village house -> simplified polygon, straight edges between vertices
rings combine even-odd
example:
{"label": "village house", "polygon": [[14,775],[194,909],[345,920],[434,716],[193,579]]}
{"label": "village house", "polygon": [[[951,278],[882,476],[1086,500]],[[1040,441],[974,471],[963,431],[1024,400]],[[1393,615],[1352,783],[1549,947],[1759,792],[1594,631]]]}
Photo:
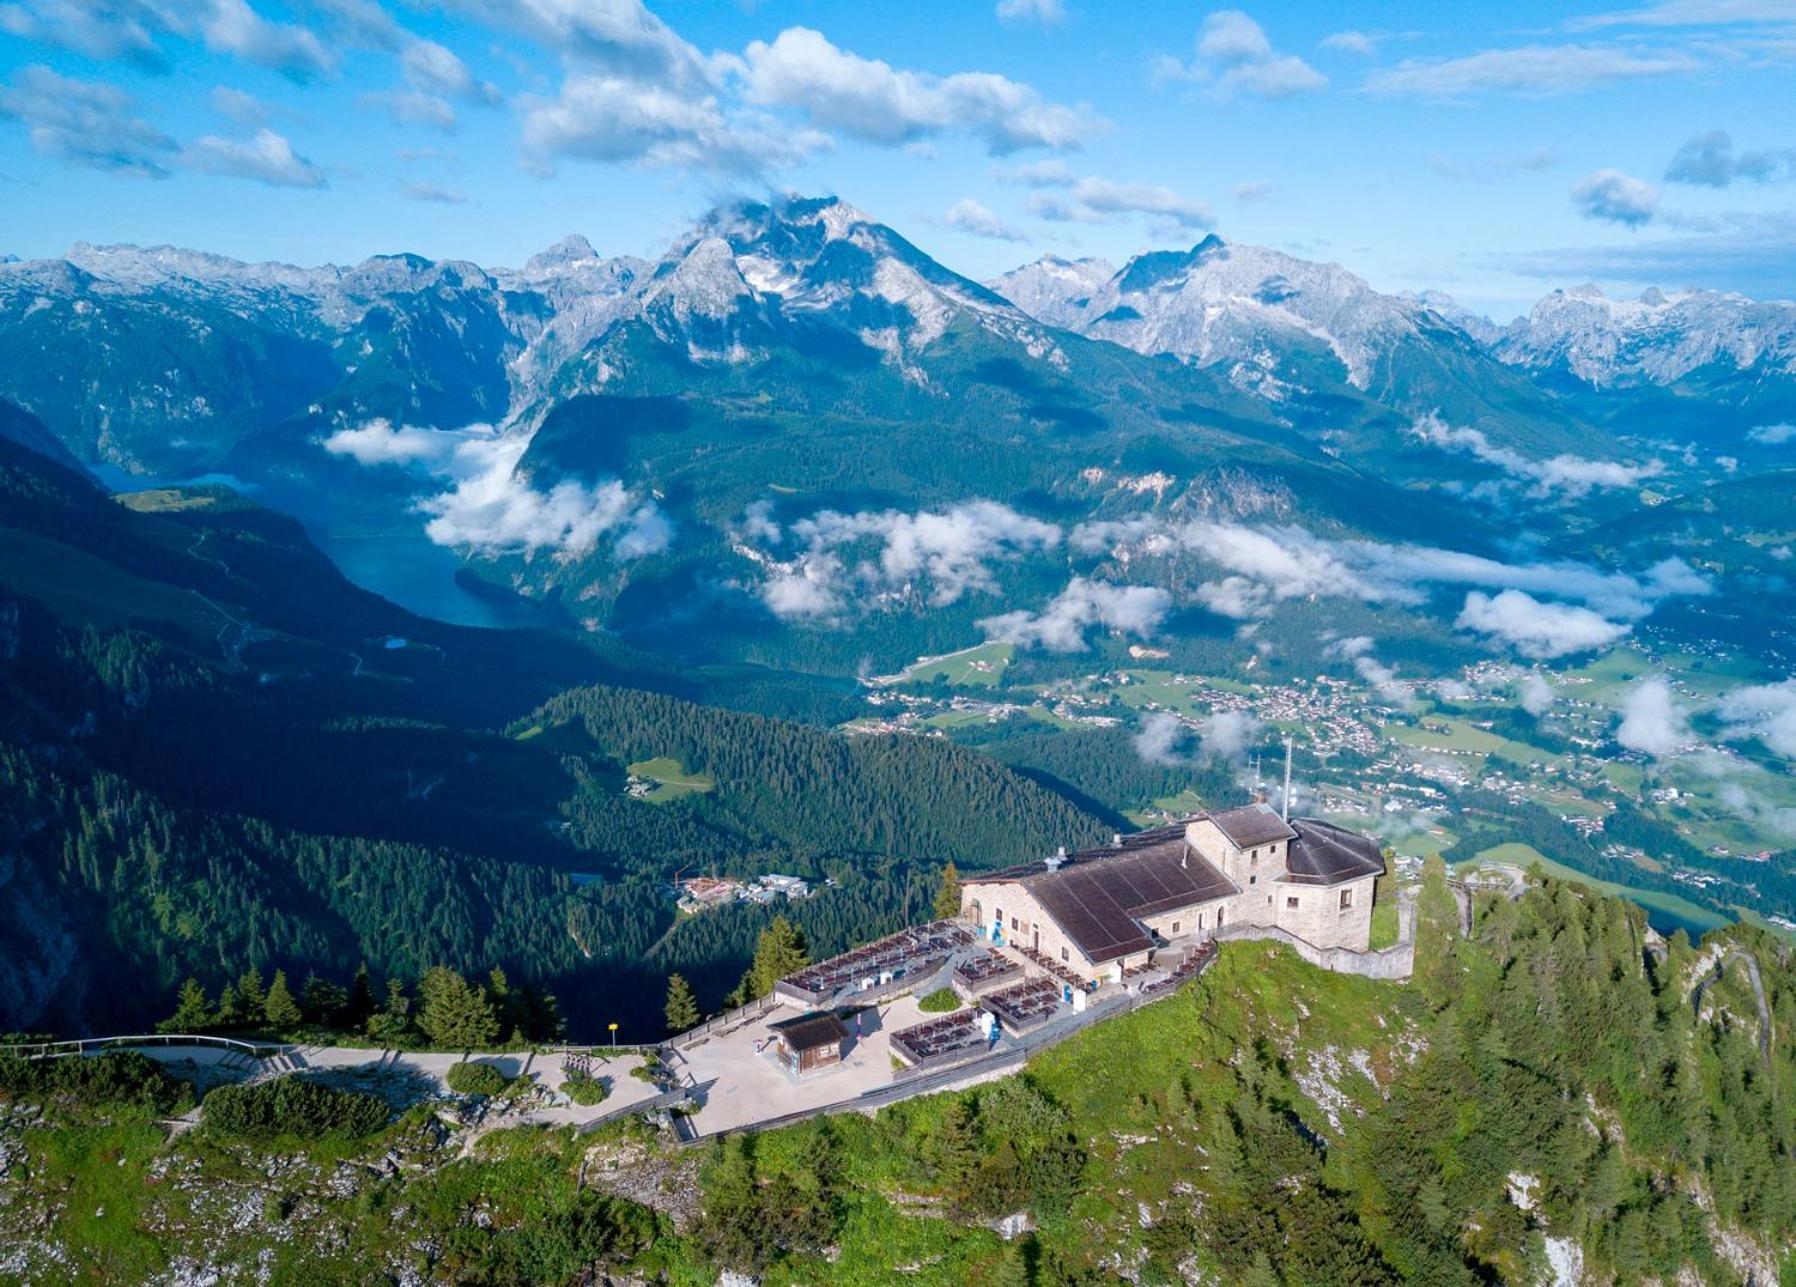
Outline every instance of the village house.
{"label": "village house", "polygon": [[985,936],[1036,955],[1093,984],[1118,978],[1148,965],[1163,947],[1199,943],[1229,924],[1277,927],[1319,948],[1368,949],[1374,884],[1385,867],[1376,840],[1315,819],[1287,820],[1263,802],[1113,839],[1111,845],[962,879],[962,912]]}

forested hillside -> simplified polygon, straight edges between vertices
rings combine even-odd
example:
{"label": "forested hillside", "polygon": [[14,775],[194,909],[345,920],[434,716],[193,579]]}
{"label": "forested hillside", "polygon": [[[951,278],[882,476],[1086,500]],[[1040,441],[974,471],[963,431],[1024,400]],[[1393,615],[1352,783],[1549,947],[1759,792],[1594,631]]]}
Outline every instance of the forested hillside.
{"label": "forested hillside", "polygon": [[[1227,944],[1214,968],[1161,1003],[1095,1026],[999,1082],[688,1150],[641,1124],[621,1123],[590,1137],[540,1127],[495,1131],[478,1140],[420,1108],[381,1128],[366,1104],[309,1087],[285,1108],[271,1089],[221,1102],[218,1122],[166,1143],[151,1118],[185,1103],[182,1085],[125,1062],[84,1077],[49,1076],[0,1062],[0,1111],[27,1098],[45,1111],[13,1128],[0,1237],[13,1251],[0,1272],[30,1277],[40,1265],[100,1277],[259,1267],[279,1280],[583,1282],[598,1274],[699,1287],[731,1269],[769,1284],[1165,1284],[1206,1281],[1250,1284],[1769,1283],[1796,1271],[1796,1041],[1796,954],[1750,928],[1657,945],[1635,906],[1552,880],[1533,885],[1519,901],[1481,895],[1468,939],[1437,866],[1423,888],[1417,977],[1398,984],[1324,974],[1273,944]],[[301,1110],[324,1136],[270,1135]]]}

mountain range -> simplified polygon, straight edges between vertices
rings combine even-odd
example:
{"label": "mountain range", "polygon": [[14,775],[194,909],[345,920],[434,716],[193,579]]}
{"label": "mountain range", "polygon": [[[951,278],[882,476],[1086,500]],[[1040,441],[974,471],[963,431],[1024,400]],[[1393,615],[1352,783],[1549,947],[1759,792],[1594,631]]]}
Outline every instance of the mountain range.
{"label": "mountain range", "polygon": [[1444,297],[1384,295],[1345,269],[1209,236],[1187,251],[1149,251],[1121,266],[1048,257],[982,285],[939,264],[891,228],[833,197],[720,207],[654,260],[606,257],[573,236],[511,270],[398,253],[346,268],[251,264],[181,249],[76,245],[61,259],[0,264],[0,397],[34,413],[68,457],[120,479],[224,474],[323,531],[371,520],[419,531],[462,552],[474,582],[555,605],[580,624],[658,646],[727,638],[721,657],[781,663],[820,646],[829,668],[852,672],[865,639],[791,642],[791,627],[839,615],[850,580],[878,606],[932,607],[887,642],[895,650],[961,643],[996,602],[1048,599],[1068,579],[1119,565],[982,563],[967,595],[946,584],[940,562],[871,582],[852,559],[879,546],[818,536],[820,516],[847,516],[831,530],[872,536],[895,521],[988,500],[1055,530],[1141,519],[1290,521],[1342,536],[1451,543],[1466,552],[1499,554],[1516,504],[1536,507],[1535,535],[1573,554],[1580,530],[1627,515],[1642,479],[1671,477],[1690,407],[1723,407],[1700,425],[1720,451],[1775,450],[1761,432],[1790,400],[1795,306],[1698,292],[1621,304],[1584,289],[1556,294],[1506,329],[1468,315]]}

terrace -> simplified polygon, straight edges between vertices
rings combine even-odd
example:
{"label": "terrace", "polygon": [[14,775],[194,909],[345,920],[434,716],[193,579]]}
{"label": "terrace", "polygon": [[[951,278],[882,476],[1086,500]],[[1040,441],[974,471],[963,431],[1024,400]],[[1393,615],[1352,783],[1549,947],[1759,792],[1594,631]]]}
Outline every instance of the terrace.
{"label": "terrace", "polygon": [[1020,946],[1012,946],[1013,950],[1061,982],[1081,991],[1091,991],[1094,985],[1059,962],[1032,948]]}
{"label": "terrace", "polygon": [[775,987],[778,997],[815,1009],[845,993],[854,993],[864,1002],[901,981],[913,981],[940,968],[953,953],[972,944],[974,938],[966,926],[956,921],[945,920],[909,928],[849,952],[812,965],[785,978]]}
{"label": "terrace", "polygon": [[964,1010],[895,1032],[891,1036],[891,1054],[915,1069],[940,1066],[983,1053],[990,1047],[991,1037],[987,1030],[987,1019],[980,1011]]}
{"label": "terrace", "polygon": [[1018,1035],[1042,1026],[1052,1019],[1061,1006],[1061,988],[1048,978],[1032,978],[982,997],[981,1005],[995,1014],[1007,1033]]}
{"label": "terrace", "polygon": [[970,997],[1021,976],[1023,968],[1019,963],[1002,954],[987,950],[982,950],[962,960],[955,968],[953,981],[956,990]]}

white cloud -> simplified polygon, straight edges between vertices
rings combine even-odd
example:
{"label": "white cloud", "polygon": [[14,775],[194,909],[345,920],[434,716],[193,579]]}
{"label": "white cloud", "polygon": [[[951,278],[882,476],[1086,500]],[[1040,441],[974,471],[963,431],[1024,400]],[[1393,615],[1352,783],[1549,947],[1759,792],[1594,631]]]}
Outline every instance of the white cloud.
{"label": "white cloud", "polygon": [[1394,669],[1379,660],[1374,654],[1375,642],[1370,636],[1345,637],[1332,643],[1323,651],[1325,656],[1351,660],[1357,674],[1383,698],[1399,704],[1406,704],[1411,696],[1411,686],[1398,678]]}
{"label": "white cloud", "polygon": [[1281,99],[1319,90],[1327,84],[1327,78],[1300,58],[1277,53],[1260,24],[1240,10],[1221,10],[1208,14],[1196,39],[1196,57],[1188,64],[1168,56],[1157,60],[1152,71],[1155,82],[1185,81],[1207,85],[1216,97],[1227,98],[1243,95],[1268,99]]}
{"label": "white cloud", "polygon": [[453,205],[466,204],[469,199],[466,194],[458,190],[426,181],[411,181],[402,185],[400,191],[407,199],[420,202]]}
{"label": "white cloud", "polygon": [[1662,0],[1658,3],[1634,9],[1611,11],[1574,19],[1566,25],[1575,30],[1629,25],[1656,27],[1695,26],[1796,22],[1796,4],[1789,0]]}
{"label": "white cloud", "polygon": [[992,639],[1025,647],[1040,646],[1051,652],[1072,652],[1085,650],[1087,631],[1094,626],[1147,639],[1156,632],[1173,603],[1170,594],[1159,587],[1118,585],[1076,577],[1038,614],[1020,610],[981,620],[978,624]]}
{"label": "white cloud", "polygon": [[1557,697],[1557,692],[1551,683],[1538,673],[1530,672],[1523,675],[1518,684],[1518,697],[1523,709],[1537,718],[1543,715],[1551,708]]}
{"label": "white cloud", "polygon": [[1265,727],[1259,717],[1248,711],[1225,710],[1216,712],[1193,723],[1171,713],[1154,711],[1145,716],[1133,743],[1138,755],[1152,763],[1175,766],[1242,762],[1249,750],[1263,738]]}
{"label": "white cloud", "polygon": [[333,74],[338,60],[315,34],[301,25],[270,22],[243,0],[149,0],[145,7],[156,13],[170,29],[182,35],[195,34],[210,51],[231,54],[276,71],[296,81],[307,82]]}
{"label": "white cloud", "polygon": [[1369,57],[1375,56],[1377,52],[1377,38],[1361,31],[1349,29],[1334,33],[1324,38],[1321,43],[1323,47],[1343,52]]}
{"label": "white cloud", "polygon": [[146,6],[130,6],[79,0],[17,0],[0,6],[0,33],[62,47],[100,60],[123,59],[159,73],[168,70],[168,62],[155,40],[163,26],[158,15]]}
{"label": "white cloud", "polygon": [[528,446],[527,437],[500,435],[486,425],[444,432],[376,421],[357,428],[338,430],[323,441],[324,450],[369,465],[390,464],[416,466],[449,483],[448,489],[417,501],[417,510],[431,517],[424,530],[434,543],[494,554],[533,554],[546,550],[562,558],[578,558],[593,553],[603,537],[611,539],[614,557],[628,560],[659,552],[671,544],[672,523],[652,501],[639,497],[615,479],[589,485],[567,478],[543,492],[518,475],[517,466]]}
{"label": "white cloud", "polygon": [[1616,733],[1616,741],[1625,748],[1658,757],[1669,755],[1691,739],[1687,712],[1674,698],[1668,681],[1659,675],[1641,681],[1626,694],[1621,704],[1621,720]]}
{"label": "white cloud", "polygon": [[216,112],[244,126],[257,127],[267,124],[270,114],[268,106],[253,95],[227,86],[218,86],[213,89],[210,96],[210,104]]}
{"label": "white cloud", "polygon": [[1787,679],[1779,683],[1744,687],[1725,695],[1715,709],[1724,726],[1723,736],[1733,740],[1756,736],[1773,753],[1787,760],[1796,760],[1796,679]]}
{"label": "white cloud", "polygon": [[771,44],[755,40],[745,49],[743,79],[749,101],[799,110],[820,128],[838,129],[864,141],[893,146],[948,132],[965,132],[981,138],[990,152],[1000,155],[1031,147],[1062,149],[1079,147],[1104,127],[1088,110],[1048,102],[1034,89],[994,73],[965,72],[942,76],[902,69],[840,49],[818,31],[795,26],[780,33]]}
{"label": "white cloud", "polygon": [[1444,449],[1463,451],[1516,477],[1534,482],[1532,493],[1538,497],[1559,491],[1570,497],[1582,497],[1596,488],[1635,487],[1642,481],[1663,471],[1658,461],[1639,466],[1562,454],[1543,461],[1532,460],[1511,449],[1494,445],[1480,429],[1451,426],[1433,412],[1415,421],[1411,432],[1424,441]]}
{"label": "white cloud", "polygon": [[1512,645],[1523,657],[1548,658],[1605,647],[1629,633],[1627,623],[1611,621],[1587,607],[1541,601],[1524,591],[1509,589],[1492,596],[1478,591],[1469,592],[1455,624]]}
{"label": "white cloud", "polygon": [[1796,424],[1788,423],[1779,423],[1759,426],[1750,429],[1747,436],[1752,441],[1766,445],[1780,445],[1796,440]]}
{"label": "white cloud", "polygon": [[1037,22],[1047,25],[1057,24],[1065,19],[1066,14],[1063,0],[997,0],[996,14],[1000,20],[1008,22]]}
{"label": "white cloud", "polygon": [[1274,189],[1271,183],[1261,180],[1250,180],[1235,185],[1230,193],[1237,201],[1250,202],[1263,200],[1272,195]]}
{"label": "white cloud", "polygon": [[1003,221],[998,215],[974,199],[965,198],[952,205],[943,217],[949,226],[978,237],[1013,242],[1021,242],[1029,240],[1025,234]]}
{"label": "white cloud", "polygon": [[328,185],[324,172],[310,161],[294,152],[289,140],[264,126],[250,140],[236,140],[204,135],[182,151],[180,160],[186,167],[208,173],[249,179],[274,186],[316,189]]}
{"label": "white cloud", "polygon": [[1124,215],[1139,214],[1162,220],[1180,229],[1205,230],[1215,223],[1214,211],[1207,203],[1183,197],[1163,185],[1140,183],[1120,183],[1097,177],[1078,179],[1071,185],[1069,197],[1037,196],[1031,203],[1031,210],[1040,217],[1058,222],[1104,223]]}
{"label": "white cloud", "polygon": [[1694,57],[1678,52],[1638,51],[1617,46],[1535,45],[1487,51],[1461,57],[1437,60],[1407,60],[1393,68],[1370,75],[1363,85],[1366,92],[1377,95],[1409,95],[1428,98],[1457,98],[1493,91],[1540,97],[1576,92],[1614,83],[1691,71],[1699,65]]}
{"label": "white cloud", "polygon": [[[997,589],[992,566],[1055,547],[1061,538],[1059,528],[992,501],[974,500],[943,511],[866,511],[850,514],[827,510],[789,524],[785,534],[803,548],[784,563],[762,555],[774,567],[762,595],[776,614],[828,620],[846,620],[852,604],[924,595],[931,606],[947,606],[972,593]],[[766,509],[751,509],[741,535],[777,543],[782,535]],[[858,549],[864,556],[849,562]]]}
{"label": "white cloud", "polygon": [[65,78],[41,65],[21,68],[10,85],[0,86],[0,118],[15,118],[25,125],[35,151],[77,165],[147,177],[165,177],[176,143],[167,134],[136,116],[132,96],[114,85]]}
{"label": "white cloud", "polygon": [[166,35],[200,41],[211,52],[235,56],[276,71],[296,81],[307,82],[334,74],[338,59],[313,31],[300,25],[270,22],[244,0],[18,0],[0,5],[0,33],[56,45],[99,59],[123,59],[153,71],[166,72],[171,64],[157,42]]}
{"label": "white cloud", "polygon": [[1640,227],[1652,221],[1656,213],[1659,195],[1651,185],[1615,169],[1605,168],[1594,172],[1572,188],[1571,198],[1574,205],[1585,218],[1619,223],[1631,227]]}

